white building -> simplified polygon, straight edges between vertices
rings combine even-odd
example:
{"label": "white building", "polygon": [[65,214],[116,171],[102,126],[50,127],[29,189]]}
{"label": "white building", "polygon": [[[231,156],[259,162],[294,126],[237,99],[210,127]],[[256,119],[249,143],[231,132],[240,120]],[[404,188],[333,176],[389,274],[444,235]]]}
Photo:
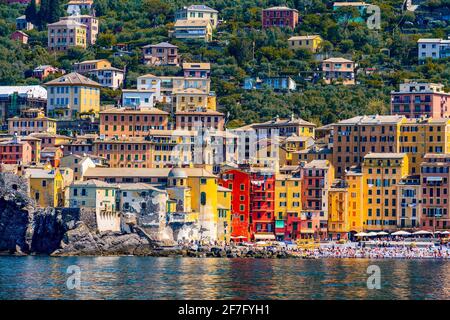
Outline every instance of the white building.
{"label": "white building", "polygon": [[193,5],[186,7],[186,6],[176,12],[175,17],[175,21],[182,20],[198,20],[209,19],[209,20],[214,30],[218,24],[218,11],[209,7],[205,5]]}
{"label": "white building", "polygon": [[115,90],[120,88],[123,84],[124,79],[125,75],[124,71],[120,69],[112,67],[107,68],[90,70],[89,75],[96,77],[97,82],[101,84],[104,87],[108,87]]}
{"label": "white building", "polygon": [[151,108],[155,106],[156,102],[161,101],[161,79],[151,74],[147,74],[137,78],[137,89],[122,89],[122,106],[127,107],[132,107]]}
{"label": "white building", "polygon": [[98,231],[102,232],[105,231],[115,231],[117,232],[121,230],[120,223],[120,215],[116,209],[116,196],[117,186],[113,184],[109,184],[105,182],[97,180],[90,180],[86,181],[76,181],[70,186],[69,197],[69,206],[72,208],[88,208],[95,209],[97,226]]}
{"label": "white building", "polygon": [[450,57],[450,40],[448,40],[433,38],[428,39],[422,38],[417,41],[418,45],[418,59],[423,60],[428,58],[435,59],[441,59],[445,58]]}

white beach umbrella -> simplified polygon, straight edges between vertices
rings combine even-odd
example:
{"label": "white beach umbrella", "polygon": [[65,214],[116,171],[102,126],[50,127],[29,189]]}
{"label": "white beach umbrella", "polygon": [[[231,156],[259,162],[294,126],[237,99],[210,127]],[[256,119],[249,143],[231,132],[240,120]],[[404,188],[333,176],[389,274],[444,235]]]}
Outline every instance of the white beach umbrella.
{"label": "white beach umbrella", "polygon": [[446,234],[446,235],[450,234],[450,232],[449,231],[445,231],[440,234]]}
{"label": "white beach umbrella", "polygon": [[382,231],[377,233],[378,236],[382,236],[389,235],[389,233]]}
{"label": "white beach umbrella", "polygon": [[419,230],[421,231],[414,232],[413,235],[427,235],[432,234],[432,232],[423,230]]}
{"label": "white beach umbrella", "polygon": [[360,232],[354,235],[357,237],[363,237],[368,236],[368,233],[362,232]]}
{"label": "white beach umbrella", "polygon": [[401,230],[402,231],[398,231],[391,234],[391,235],[396,236],[406,236],[411,235],[411,233]]}
{"label": "white beach umbrella", "polygon": [[376,236],[379,235],[375,232],[369,232],[368,235],[370,237]]}

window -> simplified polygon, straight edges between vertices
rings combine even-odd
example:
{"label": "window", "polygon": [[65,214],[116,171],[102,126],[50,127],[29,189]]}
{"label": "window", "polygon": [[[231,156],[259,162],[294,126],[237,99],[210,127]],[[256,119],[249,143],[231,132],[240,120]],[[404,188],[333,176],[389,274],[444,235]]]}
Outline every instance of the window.
{"label": "window", "polygon": [[201,205],[206,205],[206,194],[205,192],[201,192],[200,201],[201,199]]}

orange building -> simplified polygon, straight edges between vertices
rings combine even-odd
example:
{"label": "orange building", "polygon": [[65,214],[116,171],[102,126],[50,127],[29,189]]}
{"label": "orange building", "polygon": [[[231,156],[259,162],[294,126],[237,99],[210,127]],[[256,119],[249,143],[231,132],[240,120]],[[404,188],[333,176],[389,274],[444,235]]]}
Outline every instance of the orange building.
{"label": "orange building", "polygon": [[176,129],[192,130],[197,127],[206,128],[212,128],[223,132],[225,123],[224,114],[217,111],[209,110],[203,111],[193,111],[177,112],[175,113],[176,121]]}
{"label": "orange building", "polygon": [[32,156],[32,148],[28,142],[21,141],[15,136],[12,140],[8,140],[0,142],[0,163],[7,164],[27,164],[31,163],[33,159]]}
{"label": "orange building", "polygon": [[118,138],[107,138],[94,141],[94,152],[96,155],[107,159],[111,168],[152,168],[152,146],[153,142],[143,137],[128,137],[124,139]]}
{"label": "orange building", "polygon": [[105,137],[122,136],[130,137],[147,136],[149,130],[168,130],[168,122],[169,114],[166,112],[156,108],[132,109],[123,108],[121,109],[113,108],[100,112],[100,135],[105,135]]}

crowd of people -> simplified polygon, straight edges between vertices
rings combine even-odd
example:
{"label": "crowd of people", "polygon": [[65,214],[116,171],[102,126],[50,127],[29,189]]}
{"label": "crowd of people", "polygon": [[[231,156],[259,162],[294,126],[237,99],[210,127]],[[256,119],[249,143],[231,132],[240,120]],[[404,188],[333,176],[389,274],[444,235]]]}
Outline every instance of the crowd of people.
{"label": "crowd of people", "polygon": [[403,246],[375,246],[371,247],[355,246],[332,246],[330,247],[322,247],[311,249],[299,249],[295,251],[294,255],[306,258],[359,258],[382,259],[394,258],[399,259],[424,259],[428,258],[439,259],[450,259],[450,249],[446,246],[429,246],[425,247]]}

